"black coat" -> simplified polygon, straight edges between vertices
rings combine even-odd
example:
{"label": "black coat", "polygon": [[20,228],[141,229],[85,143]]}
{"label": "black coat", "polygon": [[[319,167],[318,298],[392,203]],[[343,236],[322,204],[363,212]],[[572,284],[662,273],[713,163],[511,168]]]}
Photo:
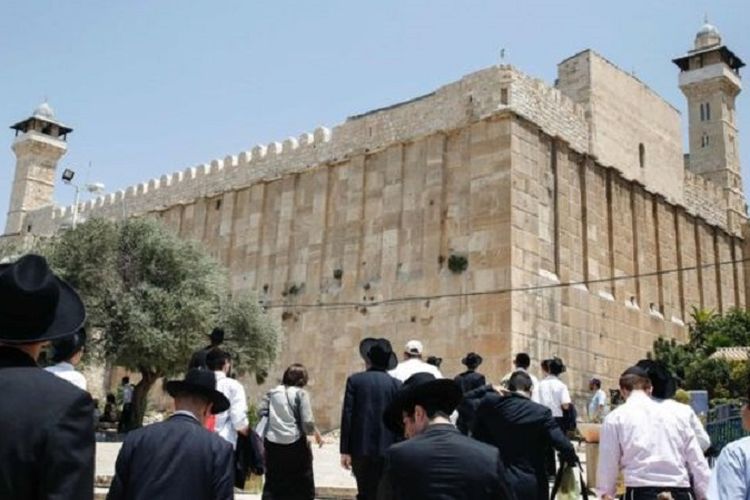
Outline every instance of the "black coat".
{"label": "black coat", "polygon": [[408,440],[391,446],[386,452],[384,473],[378,493],[378,500],[396,499],[401,500],[480,500],[515,499],[507,481],[505,471],[497,449],[462,435],[451,424],[435,424],[429,426],[423,433]]}
{"label": "black coat", "polygon": [[453,379],[458,383],[463,395],[486,384],[485,376],[484,375],[473,370],[468,370],[458,375]]}
{"label": "black coat", "polygon": [[462,400],[457,409],[458,417],[456,424],[457,428],[464,434],[468,435],[472,429],[476,413],[483,397],[489,393],[497,393],[492,385],[486,384],[465,393]]}
{"label": "black coat", "polygon": [[107,499],[112,500],[149,500],[153,499],[168,500],[225,500],[233,498],[234,477],[233,448],[230,443],[204,428],[196,419],[184,414],[176,414],[163,422],[150,425],[128,433],[116,461],[115,475]]}
{"label": "black coat", "polygon": [[0,406],[0,500],[65,500],[70,499],[91,500],[94,492],[94,463],[95,445],[93,403],[89,394],[70,383],[40,368],[31,357],[19,350],[8,347],[0,347],[0,392],[2,399]]}
{"label": "black coat", "polygon": [[392,400],[403,383],[392,377],[384,371],[376,369],[369,370],[351,375],[347,380],[341,419],[340,453],[355,456],[381,457],[388,447],[395,442],[397,436],[385,427],[382,416],[386,408]]}
{"label": "black coat", "polygon": [[530,500],[547,500],[549,496],[545,457],[547,449],[550,445],[560,452],[564,461],[571,463],[577,463],[577,458],[574,448],[557,424],[548,408],[518,394],[503,396],[496,393],[486,394],[482,400],[477,411],[473,429],[474,438],[496,446],[500,451],[509,479],[517,497]]}

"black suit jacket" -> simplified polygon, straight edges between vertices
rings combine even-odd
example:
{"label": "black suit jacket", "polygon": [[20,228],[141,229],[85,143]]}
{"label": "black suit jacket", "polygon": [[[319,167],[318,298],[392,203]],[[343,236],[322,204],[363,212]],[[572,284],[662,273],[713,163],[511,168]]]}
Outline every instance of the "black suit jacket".
{"label": "black suit jacket", "polygon": [[347,380],[341,419],[340,453],[355,456],[381,457],[389,446],[395,442],[397,436],[385,427],[382,416],[386,408],[402,385],[400,381],[392,377],[384,371],[375,369],[350,375]]}
{"label": "black suit jacket", "polygon": [[499,449],[508,474],[508,478],[518,498],[533,500],[545,500],[549,498],[545,458],[547,447],[552,446],[560,452],[564,461],[571,463],[577,463],[577,458],[574,448],[557,424],[548,408],[518,394],[502,396],[495,392],[484,396],[479,406],[474,423],[473,434],[474,438],[495,446]]}
{"label": "black suit jacket", "polygon": [[408,440],[391,446],[386,452],[384,473],[378,493],[378,500],[402,499],[407,500],[479,500],[516,499],[506,480],[504,468],[497,449],[462,435],[451,424],[432,424],[423,433]]}
{"label": "black suit jacket", "polygon": [[0,394],[2,398],[0,405],[0,500],[44,500],[92,499],[94,491],[94,461],[95,445],[93,403],[89,394],[70,383],[40,368],[32,358],[20,350],[8,347],[0,347]]}
{"label": "black suit jacket", "polygon": [[234,477],[233,446],[219,436],[207,430],[193,417],[177,413],[164,422],[156,423],[128,433],[117,458],[115,474],[107,500],[171,500],[224,500],[233,498]]}
{"label": "black suit jacket", "polygon": [[461,389],[463,394],[483,386],[487,383],[484,375],[473,370],[468,370],[458,375],[453,379],[457,382]]}

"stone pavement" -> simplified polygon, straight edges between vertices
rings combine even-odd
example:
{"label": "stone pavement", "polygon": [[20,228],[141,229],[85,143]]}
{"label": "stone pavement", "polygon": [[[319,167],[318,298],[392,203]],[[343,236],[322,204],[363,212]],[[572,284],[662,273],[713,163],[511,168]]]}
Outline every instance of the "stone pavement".
{"label": "stone pavement", "polygon": [[[351,474],[340,467],[340,459],[337,432],[324,436],[325,445],[321,448],[313,445],[314,459],[314,469],[317,497],[321,499],[353,499],[356,495],[356,482]],[[114,474],[115,461],[122,443],[97,443],[96,458],[96,466],[97,498],[105,499],[107,488]],[[260,499],[260,495],[252,494],[238,494],[234,497],[238,500],[251,500]],[[584,478],[586,473],[586,461],[583,447],[575,445],[584,469]]]}
{"label": "stone pavement", "polygon": [[[314,460],[314,470],[317,494],[318,498],[327,498],[346,499],[353,498],[356,494],[356,484],[352,475],[340,467],[338,439],[334,436],[324,436],[325,444],[321,449],[313,444]],[[116,458],[122,443],[115,443],[99,442],[96,448],[96,470],[97,498],[105,498],[106,490],[114,474]],[[260,495],[244,494],[239,494],[234,497],[239,500],[260,499]]]}

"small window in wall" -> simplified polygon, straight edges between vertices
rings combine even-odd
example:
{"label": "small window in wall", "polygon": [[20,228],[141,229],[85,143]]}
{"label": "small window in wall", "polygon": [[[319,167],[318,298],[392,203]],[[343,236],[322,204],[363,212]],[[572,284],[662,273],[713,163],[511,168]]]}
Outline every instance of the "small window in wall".
{"label": "small window in wall", "polygon": [[217,199],[215,203],[215,209],[217,210],[221,209],[222,204],[222,200],[221,199]]}
{"label": "small window in wall", "polygon": [[700,121],[705,121],[705,113],[704,104],[702,103],[700,103]]}
{"label": "small window in wall", "polygon": [[501,104],[507,105],[508,103],[508,89],[506,88],[501,88],[501,97],[500,95]]}
{"label": "small window in wall", "polygon": [[640,143],[638,148],[639,150],[639,164],[641,168],[645,168],[645,147],[643,143]]}
{"label": "small window in wall", "polygon": [[711,120],[711,116],[710,103],[705,103],[705,109],[706,121],[710,121]]}
{"label": "small window in wall", "polygon": [[27,233],[31,233],[32,229],[32,225],[27,225]]}
{"label": "small window in wall", "polygon": [[701,138],[701,147],[704,148],[708,146],[709,146],[710,138],[708,134],[704,133]]}

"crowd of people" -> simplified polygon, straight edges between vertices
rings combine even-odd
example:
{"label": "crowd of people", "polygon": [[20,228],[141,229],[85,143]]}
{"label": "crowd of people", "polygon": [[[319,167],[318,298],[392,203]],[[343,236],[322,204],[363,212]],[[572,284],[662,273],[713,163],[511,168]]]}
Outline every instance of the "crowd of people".
{"label": "crowd of people", "polygon": [[[560,377],[566,372],[564,362],[556,356],[541,362],[541,381],[532,375],[530,355],[517,353],[513,370],[493,386],[479,370],[483,356],[471,351],[461,360],[467,369],[453,378],[444,378],[438,357],[423,361],[424,345],[416,339],[405,344],[401,363],[387,338],[366,338],[358,346],[365,369],[348,377],[342,404],[340,443],[341,465],[355,476],[359,499],[550,499],[550,480],[581,464],[569,436],[579,418],[568,389]],[[279,385],[266,392],[258,409],[259,424],[251,428],[245,388],[231,376],[232,356],[222,348],[225,333],[218,328],[210,334],[210,344],[193,355],[183,379],[167,381],[164,388],[174,400],[175,411],[167,420],[127,432],[118,456],[108,499],[231,499],[249,469],[265,475],[263,499],[313,499],[315,494],[311,441],[324,445],[313,415],[306,368],[294,363],[285,370]],[[74,289],[52,273],[43,257],[28,254],[12,264],[0,265],[0,386],[6,403],[0,406],[0,499],[94,499],[95,406],[76,367],[85,346],[85,307]],[[674,401],[675,380],[661,363],[643,359],[620,375],[618,389],[625,402],[611,410],[600,380],[591,378],[587,418],[601,423],[596,489],[597,498],[615,499],[619,475],[624,479],[625,499],[689,499],[730,500],[750,498],[750,437],[726,446],[712,472],[704,455],[712,443],[691,407]],[[133,387],[126,377],[121,384],[122,414],[132,413]],[[47,344],[53,364],[45,370],[37,362]],[[750,430],[750,410],[745,404],[742,423]],[[104,413],[117,413],[113,393]]]}

